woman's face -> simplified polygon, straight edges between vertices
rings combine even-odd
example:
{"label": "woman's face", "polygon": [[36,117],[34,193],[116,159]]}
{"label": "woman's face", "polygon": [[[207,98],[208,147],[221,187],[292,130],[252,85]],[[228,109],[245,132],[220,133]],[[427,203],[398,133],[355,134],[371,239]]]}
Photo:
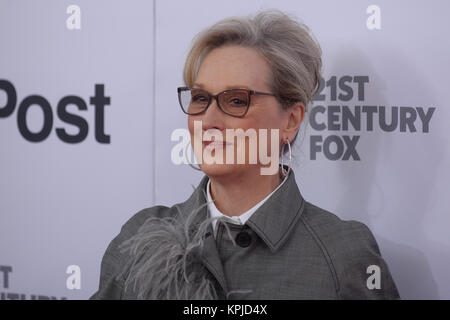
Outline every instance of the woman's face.
{"label": "woman's face", "polygon": [[[277,153],[284,136],[292,141],[303,117],[303,110],[290,110],[284,111],[274,96],[258,95],[252,95],[249,109],[245,116],[241,118],[231,116],[224,113],[220,110],[215,99],[211,103],[207,110],[200,115],[188,115],[188,125],[192,142],[195,138],[197,145],[201,146],[201,154],[196,153],[196,158],[199,163],[199,157],[203,155],[200,166],[202,170],[210,177],[225,176],[239,178],[250,169],[259,170],[262,166],[266,167],[270,166],[261,164],[259,153],[260,129],[267,129],[267,138],[263,145],[268,156]],[[271,75],[269,66],[263,57],[254,49],[241,46],[231,45],[214,49],[206,56],[201,64],[193,87],[203,89],[214,95],[225,90],[235,88],[243,88],[263,92],[272,93],[268,85]],[[256,163],[249,163],[249,152],[255,153],[253,148],[249,148],[249,137],[227,140],[226,129],[240,129],[244,130],[255,129],[257,136]],[[221,153],[217,148],[222,148],[213,144],[207,147],[209,141],[200,141],[200,136],[194,136],[194,121],[201,121],[202,137],[205,133],[222,132],[222,140],[232,144],[224,145]],[[205,155],[215,156],[216,152],[223,157],[222,163],[212,163],[206,159]],[[279,134],[275,146],[271,147],[271,133],[270,129],[279,129]],[[245,164],[240,164],[236,158],[245,151]],[[235,159],[230,164],[226,156],[232,150]],[[292,122],[292,113],[296,114],[298,124]],[[243,149],[239,139],[246,142]]]}

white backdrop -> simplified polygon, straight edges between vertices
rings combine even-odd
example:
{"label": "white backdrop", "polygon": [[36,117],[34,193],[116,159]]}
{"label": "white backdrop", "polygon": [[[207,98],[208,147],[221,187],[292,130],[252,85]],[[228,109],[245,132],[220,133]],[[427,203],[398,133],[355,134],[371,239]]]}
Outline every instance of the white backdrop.
{"label": "white backdrop", "polygon": [[[182,85],[182,68],[192,37],[204,28],[225,17],[255,13],[258,9],[277,8],[298,17],[311,28],[323,49],[325,86],[314,104],[316,114],[310,121],[306,136],[299,136],[294,147],[294,168],[299,187],[306,200],[345,219],[354,219],[366,223],[374,233],[403,298],[450,299],[450,238],[447,230],[450,224],[450,148],[448,72],[450,68],[450,43],[443,35],[450,27],[448,1],[244,1],[10,1],[0,0],[0,85],[0,298],[51,298],[84,299],[93,294],[98,286],[101,259],[106,247],[125,221],[141,209],[158,204],[170,206],[187,198],[203,176],[186,165],[174,165],[171,160],[171,151],[178,142],[170,140],[173,130],[187,127],[187,120],[177,104],[176,87]],[[330,159],[337,150],[334,141],[351,141],[357,142],[347,158]],[[70,265],[79,266],[81,288],[70,289],[66,282]],[[370,5],[379,8],[381,29],[368,29],[367,22],[373,15]],[[78,105],[68,104],[65,112],[79,116],[76,120],[63,117],[65,96],[78,96]],[[356,127],[345,128],[344,114],[360,112]],[[38,143],[23,134],[23,117],[32,138],[49,124],[51,130],[42,134]],[[102,85],[109,103],[99,107],[96,85]],[[67,10],[71,4],[79,7],[80,29],[69,29],[67,24],[76,26],[76,13]],[[384,111],[388,125],[398,116],[398,123],[389,130],[378,123]],[[62,130],[81,141],[72,143],[60,139]],[[6,105],[14,100],[8,85],[13,85],[17,100],[13,110]],[[47,100],[50,107],[32,105],[27,109],[27,102]],[[323,148],[312,157],[311,152],[318,146]],[[89,129],[84,137],[78,126]]]}

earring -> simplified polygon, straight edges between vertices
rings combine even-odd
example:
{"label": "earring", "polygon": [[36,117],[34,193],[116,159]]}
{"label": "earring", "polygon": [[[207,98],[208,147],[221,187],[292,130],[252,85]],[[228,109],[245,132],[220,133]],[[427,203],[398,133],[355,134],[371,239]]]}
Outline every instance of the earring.
{"label": "earring", "polygon": [[[285,141],[287,142],[283,144],[283,145],[281,157],[281,164],[282,172],[285,178],[288,175],[291,169],[292,163],[292,156],[290,143],[288,138],[286,138]],[[289,152],[289,156],[288,160],[289,160],[288,166],[288,170],[285,170],[283,160],[284,150],[286,145],[288,145]]]}
{"label": "earring", "polygon": [[196,170],[201,171],[202,171],[200,167],[196,167],[191,163],[187,157],[187,153],[188,145],[189,147],[190,143],[188,143],[185,148],[184,151],[185,151],[184,153],[184,157],[186,161],[189,165],[191,167]]}

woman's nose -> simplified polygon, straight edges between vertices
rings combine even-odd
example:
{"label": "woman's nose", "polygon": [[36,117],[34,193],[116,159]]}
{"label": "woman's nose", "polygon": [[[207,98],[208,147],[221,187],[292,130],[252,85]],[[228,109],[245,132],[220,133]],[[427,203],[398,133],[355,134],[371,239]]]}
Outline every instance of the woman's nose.
{"label": "woman's nose", "polygon": [[217,99],[212,99],[211,103],[207,109],[204,113],[202,118],[203,124],[205,128],[217,127],[219,129],[223,126],[223,122],[225,114],[221,111],[217,103]]}

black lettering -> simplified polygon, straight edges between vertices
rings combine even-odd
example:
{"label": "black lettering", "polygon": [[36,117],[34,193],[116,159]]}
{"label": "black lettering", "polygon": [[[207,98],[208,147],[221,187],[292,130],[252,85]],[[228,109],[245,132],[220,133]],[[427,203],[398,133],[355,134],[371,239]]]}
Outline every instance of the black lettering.
{"label": "black lettering", "polygon": [[[340,159],[343,153],[344,146],[342,141],[340,137],[335,135],[332,135],[327,137],[324,141],[323,148],[324,155],[325,155],[327,159],[332,160],[336,160]],[[334,153],[331,152],[331,143],[333,143],[333,141],[336,145],[336,152]]]}
{"label": "black lettering", "polygon": [[406,132],[406,127],[407,125],[411,133],[412,132],[416,132],[416,129],[414,123],[417,117],[416,111],[414,108],[410,107],[400,107],[400,132]]}
{"label": "black lettering", "polygon": [[3,274],[3,288],[9,288],[9,273],[12,272],[12,267],[10,266],[0,266],[0,272],[4,273]]}
{"label": "black lettering", "polygon": [[352,81],[358,83],[358,99],[359,101],[363,101],[365,96],[365,84],[369,82],[369,77],[367,76],[355,76]]}
{"label": "black lettering", "polygon": [[319,142],[322,142],[322,136],[318,135],[311,135],[310,138],[310,159],[312,160],[316,160],[316,154],[322,150],[321,145],[319,145]]}
{"label": "black lettering", "polygon": [[330,87],[330,101],[336,101],[337,93],[337,91],[336,76],[332,76],[326,83],[327,86]]}
{"label": "black lettering", "polygon": [[339,88],[348,94],[344,95],[341,92],[338,97],[340,101],[350,101],[353,97],[353,90],[351,86],[347,85],[347,83],[352,81],[352,77],[347,75],[348,76],[344,76],[339,79]]}
{"label": "black lettering", "polygon": [[373,114],[377,112],[377,106],[363,106],[361,111],[367,113],[367,131],[373,131]]}
{"label": "black lettering", "polygon": [[19,294],[15,293],[7,293],[7,299],[12,300],[19,300]]}
{"label": "black lettering", "polygon": [[350,122],[355,130],[360,131],[361,129],[361,107],[359,106],[355,106],[353,114],[352,112],[348,106],[342,106],[342,130],[347,131],[349,127],[348,124]]}
{"label": "black lettering", "polygon": [[325,81],[321,76],[320,83],[320,84],[318,89],[313,98],[314,101],[324,101],[326,98],[325,94],[320,93],[323,91],[323,90],[325,86]]}
{"label": "black lettering", "polygon": [[[23,100],[19,106],[17,119],[19,131],[23,137],[27,140],[31,142],[40,142],[46,139],[49,135],[52,129],[53,123],[53,116],[51,107],[48,101],[44,97],[37,95],[32,95],[27,97]],[[42,129],[36,133],[31,132],[28,128],[26,121],[26,117],[29,107],[33,105],[37,105],[41,108],[44,115],[44,121]]]}
{"label": "black lettering", "polygon": [[360,137],[361,136],[355,136],[351,137],[347,136],[343,136],[344,143],[345,143],[347,148],[342,158],[342,160],[347,160],[351,157],[355,160],[360,160],[359,154],[357,153],[356,149],[356,145]]}
{"label": "black lettering", "polygon": [[436,108],[435,107],[429,108],[428,109],[426,114],[424,113],[423,108],[416,107],[417,111],[417,112],[422,122],[422,128],[423,126],[422,132],[427,133],[429,132],[429,123],[434,112]]}
{"label": "black lettering", "polygon": [[328,130],[332,131],[334,130],[335,131],[340,130],[339,117],[340,110],[340,106],[339,106],[332,105],[328,106]]}
{"label": "black lettering", "polygon": [[106,135],[104,132],[104,109],[105,105],[110,105],[110,97],[104,97],[104,84],[95,84],[95,96],[90,98],[90,104],[95,105],[95,137],[97,142],[104,143],[110,143],[110,135]]}
{"label": "black lettering", "polygon": [[6,80],[1,79],[0,82],[0,89],[6,92],[6,103],[4,107],[0,107],[0,118],[5,118],[11,115],[14,111],[17,101],[17,94],[15,89],[12,83]]}
{"label": "black lettering", "polygon": [[310,113],[310,125],[314,130],[318,131],[322,131],[326,129],[326,127],[325,123],[323,123],[319,124],[316,119],[316,114],[319,113],[319,112],[324,114],[326,111],[325,107],[320,105],[318,106],[313,107]]}
{"label": "black lettering", "polygon": [[59,101],[57,108],[57,112],[58,116],[63,122],[74,125],[79,128],[79,132],[75,135],[69,135],[64,128],[56,128],[56,133],[59,138],[63,141],[69,143],[78,143],[84,141],[88,134],[88,122],[83,118],[77,115],[69,113],[67,110],[67,106],[71,104],[76,105],[79,110],[87,110],[87,106],[83,99],[77,96],[66,96]]}
{"label": "black lettering", "polygon": [[379,123],[380,127],[383,131],[390,132],[394,131],[397,128],[398,124],[398,107],[394,106],[391,109],[391,123],[387,124],[385,107],[383,106],[379,106]]}

